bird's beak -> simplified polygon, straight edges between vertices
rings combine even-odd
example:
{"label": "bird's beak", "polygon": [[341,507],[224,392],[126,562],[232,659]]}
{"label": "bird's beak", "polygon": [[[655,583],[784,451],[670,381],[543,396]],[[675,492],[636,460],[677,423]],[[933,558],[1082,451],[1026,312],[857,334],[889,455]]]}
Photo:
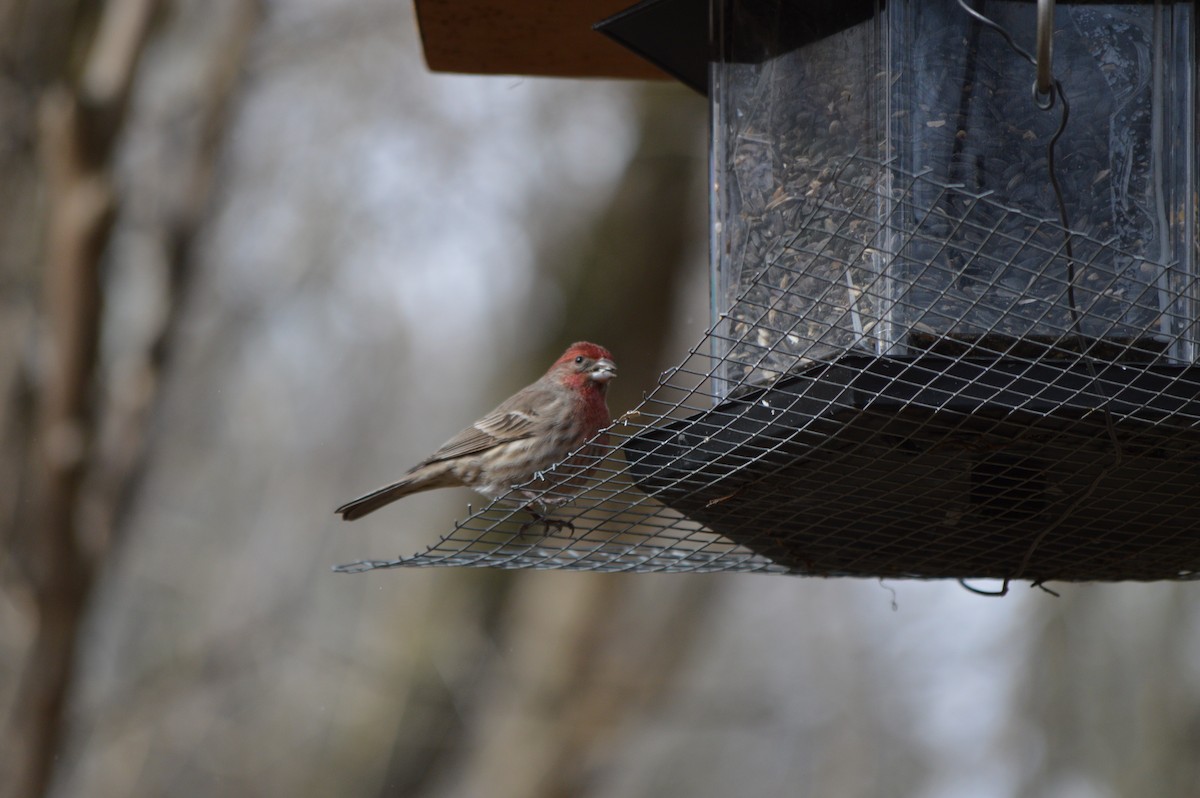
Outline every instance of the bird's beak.
{"label": "bird's beak", "polygon": [[606,358],[602,358],[594,363],[590,373],[589,378],[602,384],[606,383],[617,376],[617,368],[614,362]]}

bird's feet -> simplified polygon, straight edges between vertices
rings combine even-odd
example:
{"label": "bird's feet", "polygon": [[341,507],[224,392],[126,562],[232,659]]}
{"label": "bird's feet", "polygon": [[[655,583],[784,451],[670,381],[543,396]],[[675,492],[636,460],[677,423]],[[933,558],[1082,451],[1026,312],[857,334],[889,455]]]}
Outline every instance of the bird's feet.
{"label": "bird's feet", "polygon": [[528,506],[524,509],[530,513],[531,519],[523,524],[518,531],[518,536],[523,536],[530,527],[540,524],[544,529],[543,535],[546,536],[564,529],[570,529],[570,537],[574,538],[576,530],[572,521],[552,518],[539,512]]}

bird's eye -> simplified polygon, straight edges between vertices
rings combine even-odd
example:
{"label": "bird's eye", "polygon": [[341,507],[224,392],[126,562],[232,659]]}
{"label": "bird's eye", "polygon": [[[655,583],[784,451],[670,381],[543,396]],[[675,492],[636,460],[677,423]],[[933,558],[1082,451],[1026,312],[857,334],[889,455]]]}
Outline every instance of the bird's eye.
{"label": "bird's eye", "polygon": [[581,356],[577,356],[574,361],[577,364],[581,364],[584,360],[585,359]]}

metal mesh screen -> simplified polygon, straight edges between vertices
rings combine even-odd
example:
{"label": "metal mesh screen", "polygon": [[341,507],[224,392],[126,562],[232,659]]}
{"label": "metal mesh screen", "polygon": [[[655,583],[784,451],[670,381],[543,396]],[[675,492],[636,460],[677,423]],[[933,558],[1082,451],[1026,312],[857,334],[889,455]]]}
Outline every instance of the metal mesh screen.
{"label": "metal mesh screen", "polygon": [[529,513],[500,500],[466,516],[434,546],[415,556],[346,564],[339,571],[436,565],[622,571],[747,571],[825,575],[1073,580],[1181,579],[1200,574],[1200,374],[1192,364],[1196,281],[1083,234],[1067,235],[1056,222],[1028,216],[991,198],[871,159],[849,157],[825,170],[827,180],[794,209],[764,265],[747,283],[728,313],[642,403],[615,422],[586,492],[553,514],[570,525],[530,523]]}

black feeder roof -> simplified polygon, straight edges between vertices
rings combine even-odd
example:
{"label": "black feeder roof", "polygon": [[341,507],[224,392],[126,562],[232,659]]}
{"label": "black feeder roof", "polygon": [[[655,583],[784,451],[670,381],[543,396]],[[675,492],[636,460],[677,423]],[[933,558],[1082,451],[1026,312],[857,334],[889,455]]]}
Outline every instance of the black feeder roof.
{"label": "black feeder roof", "polygon": [[716,27],[711,17],[710,0],[645,0],[596,24],[595,29],[701,94],[708,94],[709,65],[721,50],[727,60],[751,63],[758,62],[777,53],[789,51],[870,19],[875,10],[875,0],[805,0],[798,2],[783,0],[744,0],[737,4],[738,22],[736,30],[727,31],[728,40],[718,46],[710,32]]}

